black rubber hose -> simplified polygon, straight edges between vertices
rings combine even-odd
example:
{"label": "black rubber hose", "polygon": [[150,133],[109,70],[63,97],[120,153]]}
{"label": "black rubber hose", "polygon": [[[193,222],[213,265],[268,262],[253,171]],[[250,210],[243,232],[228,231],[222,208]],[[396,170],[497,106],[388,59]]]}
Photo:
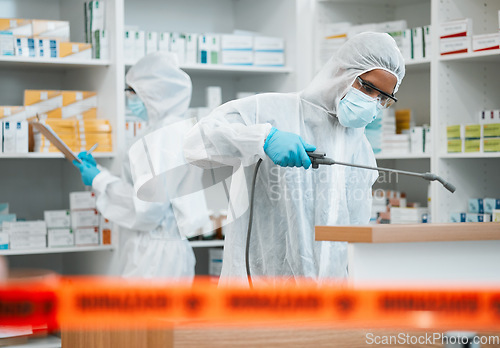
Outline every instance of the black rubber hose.
{"label": "black rubber hose", "polygon": [[246,270],[248,281],[250,288],[253,288],[253,286],[250,269],[249,257],[249,253],[251,233],[252,228],[253,216],[254,195],[255,193],[256,179],[258,172],[260,166],[262,162],[262,159],[259,159],[254,170],[251,193],[250,202],[249,221],[248,226],[246,243],[245,252],[245,258]]}

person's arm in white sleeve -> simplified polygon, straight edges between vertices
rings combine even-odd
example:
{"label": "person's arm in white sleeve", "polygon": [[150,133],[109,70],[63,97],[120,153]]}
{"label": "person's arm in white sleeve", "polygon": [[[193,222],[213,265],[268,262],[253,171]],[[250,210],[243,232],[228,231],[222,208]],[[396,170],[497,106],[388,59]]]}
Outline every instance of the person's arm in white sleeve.
{"label": "person's arm in white sleeve", "polygon": [[124,180],[112,175],[108,170],[103,170],[93,179],[92,186],[97,198],[97,208],[105,218],[125,228],[146,231],[152,230],[158,226],[164,217],[164,203],[152,203],[139,200],[136,195],[133,186]]}
{"label": "person's arm in white sleeve", "polygon": [[210,167],[216,165],[235,165],[235,159],[240,161],[245,167],[257,162],[259,158],[265,158],[265,153],[263,147],[266,139],[272,127],[270,123],[257,124],[256,105],[256,96],[242,100],[230,102],[216,109],[208,116],[197,123],[186,136],[184,147],[184,155],[188,161],[202,167]]}
{"label": "person's arm in white sleeve", "polygon": [[[370,221],[372,206],[372,187],[378,177],[378,172],[374,170],[370,170],[350,167],[346,167],[345,175],[346,185],[347,207],[348,206],[350,225],[367,225]],[[357,150],[352,163],[375,167],[376,163],[372,148],[365,137]]]}

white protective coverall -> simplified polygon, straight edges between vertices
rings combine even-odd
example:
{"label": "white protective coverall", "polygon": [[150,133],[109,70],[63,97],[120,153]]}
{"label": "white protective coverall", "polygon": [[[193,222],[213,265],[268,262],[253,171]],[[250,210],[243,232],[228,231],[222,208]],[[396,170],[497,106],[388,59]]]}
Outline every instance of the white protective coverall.
{"label": "white protective coverall", "polygon": [[[184,147],[185,156],[188,161],[202,167],[216,167],[222,165],[234,165],[236,159],[244,166],[247,192],[251,189],[254,165],[259,159],[263,159],[256,181],[253,224],[250,246],[250,270],[255,283],[259,282],[258,276],[280,277],[284,278],[309,277],[319,282],[323,279],[345,277],[347,273],[347,244],[340,242],[315,242],[314,227],[318,225],[343,225],[366,224],[370,221],[372,186],[378,176],[376,171],[340,166],[322,166],[318,169],[288,168],[276,166],[264,152],[263,145],[272,126],[282,131],[295,133],[334,160],[372,166],[376,165],[374,154],[362,128],[347,128],[342,126],[335,115],[338,103],[359,75],[375,69],[384,69],[397,77],[396,92],[404,76],[405,70],[403,58],[395,42],[388,34],[374,33],[364,33],[356,36],[346,42],[302,92],[286,94],[271,93],[258,95],[224,104],[203,119],[188,133]],[[225,285],[230,279],[246,281],[245,250],[249,213],[248,209],[242,216],[235,216],[226,233],[222,273],[219,285]]]}
{"label": "white protective coverall", "polygon": [[[189,279],[194,276],[195,258],[192,248],[187,240],[180,237],[174,210],[185,210],[177,213],[190,218],[193,230],[200,227],[207,221],[208,215],[205,201],[201,200],[192,203],[190,207],[172,205],[168,196],[164,195],[160,203],[146,202],[138,199],[134,190],[129,162],[134,159],[125,154],[123,161],[122,178],[112,175],[108,170],[103,170],[94,178],[92,186],[97,196],[97,207],[104,217],[120,226],[120,272],[123,276],[151,278],[156,277],[165,277],[171,279]],[[184,119],[190,103],[192,87],[190,77],[179,69],[172,54],[156,53],[142,59],[131,68],[126,76],[126,82],[136,93],[146,106],[148,117],[148,127],[144,131],[144,136],[165,125]],[[186,181],[182,175],[176,189],[181,190],[183,186],[191,186],[193,181],[201,181],[201,177],[190,177]],[[180,147],[171,151],[183,151]]]}

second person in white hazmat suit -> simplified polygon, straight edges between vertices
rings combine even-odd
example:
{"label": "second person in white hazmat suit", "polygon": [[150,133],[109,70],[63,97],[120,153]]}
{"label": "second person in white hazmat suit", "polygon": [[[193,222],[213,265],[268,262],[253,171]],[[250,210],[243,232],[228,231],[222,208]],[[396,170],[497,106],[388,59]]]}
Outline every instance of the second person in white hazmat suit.
{"label": "second person in white hazmat suit", "polygon": [[[187,240],[181,238],[173,209],[186,209],[186,207],[174,207],[167,196],[161,203],[144,202],[138,199],[134,190],[128,155],[124,156],[123,163],[122,178],[115,176],[105,169],[101,171],[95,167],[95,160],[83,152],[79,156],[83,161],[82,165],[75,163],[82,173],[83,182],[91,186],[97,197],[97,207],[103,216],[120,226],[120,273],[126,277],[160,278],[179,279],[185,280],[193,277],[196,262],[192,248]],[[134,112],[143,118],[147,117],[149,126],[142,132],[143,137],[161,127],[184,119],[190,103],[192,87],[190,77],[179,69],[173,56],[165,53],[155,53],[142,59],[129,70],[126,76],[126,83],[136,94],[129,96],[127,102]],[[200,228],[208,218],[205,201],[199,201],[180,214],[189,217],[194,221],[200,221]],[[201,177],[194,178],[190,176],[189,180],[181,180],[178,189],[182,190],[182,186],[192,186],[192,179],[201,181]]]}
{"label": "second person in white hazmat suit", "polygon": [[[318,225],[344,225],[367,224],[370,219],[372,186],[378,176],[378,172],[343,166],[322,166],[318,169],[308,169],[311,163],[305,151],[321,150],[334,160],[372,166],[376,165],[375,157],[364,133],[364,126],[377,117],[383,108],[390,106],[405,73],[404,60],[394,40],[388,34],[374,33],[363,33],[352,38],[345,43],[303,91],[289,94],[271,93],[258,95],[224,104],[198,123],[187,136],[184,152],[187,159],[198,166],[207,167],[234,165],[236,159],[245,169],[246,188],[251,189],[254,166],[259,159],[263,160],[256,181],[254,212],[249,261],[253,282],[259,282],[259,276],[293,279],[306,277],[317,280],[346,277],[347,271],[347,244],[338,242],[315,242],[314,227]],[[222,272],[220,285],[236,280],[246,281],[245,250],[249,212],[245,212],[229,225],[226,234]]]}

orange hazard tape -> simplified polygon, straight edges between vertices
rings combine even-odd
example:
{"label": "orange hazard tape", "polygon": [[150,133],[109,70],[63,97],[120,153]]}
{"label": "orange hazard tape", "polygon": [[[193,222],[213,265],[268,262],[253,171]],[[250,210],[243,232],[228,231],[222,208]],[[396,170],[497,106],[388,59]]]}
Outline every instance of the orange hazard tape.
{"label": "orange hazard tape", "polygon": [[218,288],[208,279],[197,279],[192,286],[170,284],[163,282],[142,282],[111,278],[79,278],[71,277],[45,283],[8,284],[0,286],[0,325],[46,324],[53,329],[63,326],[67,328],[165,328],[173,325],[198,326],[233,324],[248,325],[299,325],[326,326],[338,328],[391,328],[424,329],[500,330],[500,288],[457,290],[417,289],[353,289],[337,286],[325,286],[317,287],[309,283],[299,286],[282,285],[261,287],[254,289],[239,287]]}

